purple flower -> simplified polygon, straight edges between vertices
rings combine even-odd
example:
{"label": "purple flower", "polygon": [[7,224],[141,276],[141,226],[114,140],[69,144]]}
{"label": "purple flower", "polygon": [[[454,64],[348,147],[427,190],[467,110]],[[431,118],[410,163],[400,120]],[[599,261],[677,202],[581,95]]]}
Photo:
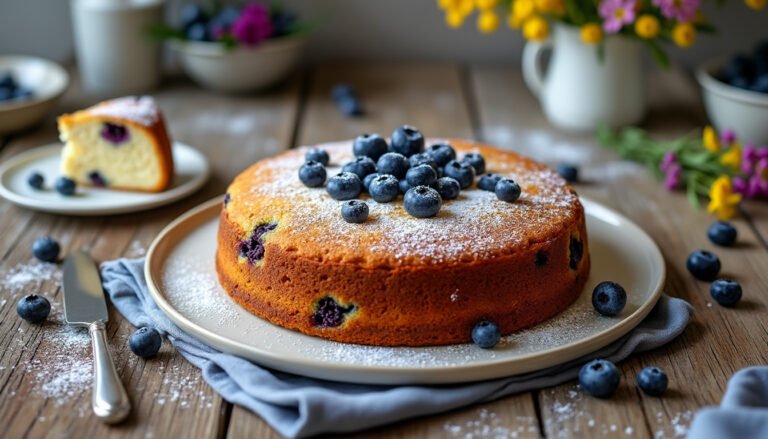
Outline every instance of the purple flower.
{"label": "purple flower", "polygon": [[754,198],[758,197],[761,193],[761,179],[756,175],[749,178],[747,188],[744,194],[744,197],[749,198]]}
{"label": "purple flower", "polygon": [[602,0],[599,6],[599,13],[604,19],[603,27],[606,33],[616,33],[626,24],[633,22],[635,18],[635,0]]}
{"label": "purple flower", "polygon": [[721,141],[727,145],[729,145],[736,141],[736,136],[734,131],[730,129],[725,129],[721,134]]}
{"label": "purple flower", "polygon": [[[653,0],[653,4],[661,9],[662,14],[666,17],[682,22],[689,22],[693,20],[701,3],[701,0]],[[725,142],[729,144],[732,142]]]}
{"label": "purple flower", "polygon": [[768,158],[768,147],[764,146],[763,147],[757,148],[756,153],[757,158],[759,159],[763,159]]}
{"label": "purple flower", "polygon": [[768,158],[763,158],[758,161],[755,167],[755,175],[759,178],[764,181],[768,181]]}
{"label": "purple flower", "polygon": [[270,18],[269,11],[266,6],[259,3],[249,3],[243,7],[242,13],[232,25],[232,34],[238,42],[250,46],[255,46],[271,36],[273,30]]}
{"label": "purple flower", "polygon": [[673,163],[668,167],[664,181],[664,185],[668,191],[673,191],[681,187],[682,177],[682,168],[678,163]]}
{"label": "purple flower", "polygon": [[748,188],[748,183],[746,179],[739,176],[737,176],[732,179],[732,187],[734,192],[739,193],[743,195],[745,194]]}
{"label": "purple flower", "polygon": [[669,151],[664,154],[659,166],[662,171],[667,173],[669,169],[672,165],[678,164],[676,153],[673,151]]}

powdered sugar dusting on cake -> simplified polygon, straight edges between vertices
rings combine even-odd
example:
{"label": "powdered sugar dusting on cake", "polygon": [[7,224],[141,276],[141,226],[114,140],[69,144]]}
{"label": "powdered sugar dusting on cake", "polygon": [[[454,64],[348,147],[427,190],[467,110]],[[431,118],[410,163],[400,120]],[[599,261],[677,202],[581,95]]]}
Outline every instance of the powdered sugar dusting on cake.
{"label": "powdered sugar dusting on cake", "polygon": [[[478,259],[505,253],[512,248],[525,248],[530,236],[547,236],[576,215],[577,197],[562,179],[549,169],[524,162],[499,160],[487,156],[488,170],[515,179],[523,188],[523,194],[517,202],[509,203],[498,200],[494,193],[474,188],[463,190],[457,200],[444,201],[439,214],[435,218],[420,219],[407,215],[400,197],[392,203],[378,203],[363,193],[360,197],[368,202],[370,210],[369,220],[363,224],[347,224],[340,215],[341,203],[331,198],[323,188],[306,188],[297,177],[306,149],[303,148],[261,163],[247,172],[257,173],[259,184],[232,190],[245,192],[244,197],[233,192],[233,203],[241,205],[228,211],[236,223],[254,225],[270,216],[280,224],[272,239],[291,236],[314,242],[320,247],[337,246],[344,252],[325,252],[323,259],[341,261],[362,258],[356,249],[364,251],[370,264],[397,265],[407,260],[416,263],[442,264]],[[330,153],[331,162],[327,169],[329,177],[338,173],[344,163],[353,159],[351,141],[317,145]],[[475,151],[478,148],[464,148],[459,154]]]}
{"label": "powdered sugar dusting on cake", "polygon": [[110,100],[99,104],[86,110],[91,114],[96,115],[130,120],[145,126],[150,126],[157,122],[159,118],[159,111],[154,99],[149,96],[129,96]]}

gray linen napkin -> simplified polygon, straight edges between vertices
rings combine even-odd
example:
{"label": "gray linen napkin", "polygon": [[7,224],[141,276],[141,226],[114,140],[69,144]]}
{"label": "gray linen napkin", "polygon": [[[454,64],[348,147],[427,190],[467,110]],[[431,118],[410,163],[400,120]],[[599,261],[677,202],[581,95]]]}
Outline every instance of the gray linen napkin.
{"label": "gray linen napkin", "polygon": [[717,439],[728,438],[751,439],[763,439],[768,438],[768,366],[755,366],[740,370],[732,376],[720,406],[704,408],[698,412],[689,431],[688,439]]}
{"label": "gray linen napkin", "polygon": [[588,356],[541,371],[482,382],[445,386],[384,386],[349,384],[302,377],[265,368],[238,357],[218,351],[185,333],[172,323],[153,301],[148,291],[143,274],[143,259],[123,259],[104,263],[101,268],[104,286],[113,304],[125,318],[135,326],[153,326],[162,332],[181,355],[201,370],[207,383],[226,400],[244,407],[259,415],[283,436],[304,437],[320,433],[357,431],[409,418],[442,412],[475,403],[491,401],[512,394],[556,385],[576,378],[581,365],[591,358],[601,357],[617,363],[635,352],[647,351],[666,344],[682,332],[691,318],[693,310],[690,304],[680,299],[663,296],[652,312],[638,327],[616,342]]}

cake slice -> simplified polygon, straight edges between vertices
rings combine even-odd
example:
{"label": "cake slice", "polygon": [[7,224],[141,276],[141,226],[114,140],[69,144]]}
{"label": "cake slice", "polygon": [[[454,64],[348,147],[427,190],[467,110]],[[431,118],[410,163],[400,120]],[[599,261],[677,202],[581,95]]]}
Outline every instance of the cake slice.
{"label": "cake slice", "polygon": [[125,97],[103,102],[89,108],[59,117],[58,124],[61,140],[65,143],[61,165],[61,174],[81,184],[114,189],[153,192],[163,191],[169,186],[173,173],[173,162],[170,141],[161,112],[152,97]]}

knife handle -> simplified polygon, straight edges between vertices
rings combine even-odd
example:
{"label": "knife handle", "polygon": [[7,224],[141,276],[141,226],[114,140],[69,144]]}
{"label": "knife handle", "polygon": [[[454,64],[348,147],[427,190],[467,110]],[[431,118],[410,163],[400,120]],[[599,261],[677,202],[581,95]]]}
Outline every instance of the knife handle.
{"label": "knife handle", "polygon": [[97,321],[89,325],[89,331],[92,341],[94,373],[92,404],[93,411],[97,418],[107,423],[116,423],[125,419],[130,412],[131,406],[128,396],[114,366],[107,342],[105,322]]}

